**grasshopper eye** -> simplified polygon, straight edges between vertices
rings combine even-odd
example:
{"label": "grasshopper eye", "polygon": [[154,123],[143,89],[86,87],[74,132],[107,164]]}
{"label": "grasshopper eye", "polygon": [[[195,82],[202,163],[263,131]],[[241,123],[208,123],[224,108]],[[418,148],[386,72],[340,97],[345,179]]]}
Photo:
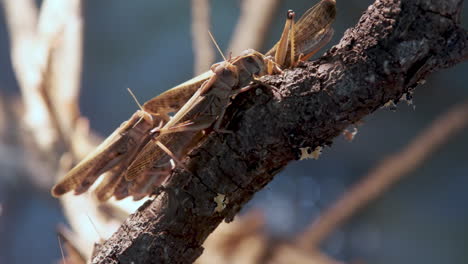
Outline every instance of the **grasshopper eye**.
{"label": "grasshopper eye", "polygon": [[250,56],[246,58],[246,62],[250,64],[256,63],[255,62],[255,60],[251,57]]}
{"label": "grasshopper eye", "polygon": [[230,77],[235,75],[235,74],[232,70],[225,68],[223,68],[221,75],[225,78]]}

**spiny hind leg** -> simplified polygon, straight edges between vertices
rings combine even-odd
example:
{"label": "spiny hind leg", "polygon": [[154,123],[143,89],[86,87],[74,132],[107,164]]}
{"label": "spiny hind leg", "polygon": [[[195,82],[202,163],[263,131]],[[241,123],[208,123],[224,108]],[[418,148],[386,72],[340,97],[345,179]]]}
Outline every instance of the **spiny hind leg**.
{"label": "spiny hind leg", "polygon": [[282,66],[285,65],[286,57],[288,49],[288,44],[290,44],[290,39],[291,35],[290,30],[294,31],[295,30],[291,28],[294,23],[294,18],[295,14],[292,10],[288,10],[287,15],[287,17],[283,31],[279,41],[277,45],[278,45],[275,53],[275,61],[277,64]]}
{"label": "spiny hind leg", "polygon": [[[289,33],[289,37],[290,55],[290,67],[296,67],[298,63],[299,59],[296,59],[296,45],[295,40],[296,42],[295,33],[295,23],[294,18],[293,18],[291,22],[291,29]],[[294,17],[294,15],[292,16]]]}

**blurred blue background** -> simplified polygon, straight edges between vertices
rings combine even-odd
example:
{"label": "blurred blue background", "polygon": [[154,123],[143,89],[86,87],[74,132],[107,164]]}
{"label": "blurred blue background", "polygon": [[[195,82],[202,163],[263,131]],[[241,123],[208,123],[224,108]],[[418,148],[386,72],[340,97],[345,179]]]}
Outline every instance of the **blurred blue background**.
{"label": "blurred blue background", "polygon": [[[82,81],[81,112],[91,120],[91,127],[103,136],[108,135],[138,108],[125,89],[130,86],[140,101],[144,101],[193,76],[193,55],[191,43],[190,1],[136,1],[114,0],[110,1],[86,1],[84,12],[85,18],[84,68]],[[348,261],[362,260],[366,263],[426,263],[468,263],[468,257],[468,150],[468,133],[466,128],[409,176],[335,232],[322,246],[327,253],[341,260]],[[275,236],[291,237],[309,224],[348,187],[359,180],[380,160],[402,148],[442,112],[468,98],[468,64],[464,63],[430,76],[426,83],[415,90],[414,101],[416,107],[400,104],[397,111],[380,110],[366,118],[354,141],[350,143],[341,138],[336,139],[332,148],[326,148],[320,159],[294,162],[250,202],[248,207],[262,208],[266,212],[270,233]],[[58,201],[33,187],[24,179],[0,180],[0,201],[4,209],[0,217],[0,263],[49,263],[61,258],[55,230],[57,224],[64,221]],[[222,49],[227,47],[239,14],[240,1],[212,1],[212,30]],[[10,96],[19,92],[11,66],[8,36],[3,15],[0,19],[0,88]],[[327,48],[337,43],[346,29],[356,24],[362,13],[372,1],[338,1],[338,13],[335,25],[335,36]],[[263,50],[268,50],[279,37],[285,9],[293,9],[300,15],[317,1],[308,0],[282,1]],[[466,7],[462,15],[464,29],[468,28],[468,12]]]}

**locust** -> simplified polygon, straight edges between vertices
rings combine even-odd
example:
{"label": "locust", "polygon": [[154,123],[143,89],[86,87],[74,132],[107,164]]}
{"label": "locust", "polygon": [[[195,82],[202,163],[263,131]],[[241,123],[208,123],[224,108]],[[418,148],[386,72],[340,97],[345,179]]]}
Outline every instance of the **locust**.
{"label": "locust", "polygon": [[[90,154],[63,177],[52,189],[52,195],[56,197],[73,190],[78,194],[85,192],[102,173],[106,175],[96,190],[97,198],[103,202],[113,196],[117,199],[133,196],[137,200],[151,193],[153,187],[161,184],[172,171],[171,159],[180,164],[180,159],[195,146],[199,139],[204,136],[204,129],[213,126],[215,131],[224,132],[219,126],[226,106],[229,104],[230,98],[256,77],[280,72],[279,68],[295,67],[300,62],[308,59],[332,39],[333,31],[331,25],[336,16],[335,0],[322,0],[306,12],[298,22],[294,22],[294,12],[288,11],[283,33],[278,43],[264,55],[252,50],[245,51],[242,55],[212,66],[210,70],[167,91],[146,102],[129,120],[125,122]],[[169,113],[176,113],[173,118],[169,120]],[[254,67],[254,70],[246,71],[249,67]],[[259,70],[255,70],[257,65]]]}
{"label": "locust", "polygon": [[[318,3],[306,11],[299,20],[295,23],[293,19],[287,19],[284,28],[281,38],[265,55],[275,57],[275,62],[283,68],[294,67],[301,61],[305,61],[309,59],[327,44],[331,39],[334,33],[332,26],[336,16],[336,0],[323,0]],[[284,47],[289,40],[290,46]],[[293,11],[289,10],[288,15]],[[289,33],[289,37],[286,35]]]}
{"label": "locust", "polygon": [[[336,16],[336,0],[322,0],[306,11],[296,24],[293,19],[294,13],[288,9],[287,17],[281,39],[264,55],[273,57],[276,64],[283,68],[293,67],[297,65],[299,61],[306,61],[328,43],[331,39],[334,32],[332,24]],[[170,112],[174,112],[180,109],[200,87],[200,86],[215,73],[210,70],[172,88],[148,101],[143,105],[143,109],[151,113],[165,114]],[[290,45],[286,45],[290,39]],[[285,58],[280,61],[280,57]]]}
{"label": "locust", "polygon": [[[226,109],[232,97],[251,88],[250,84],[254,79],[267,73],[274,74],[282,72],[278,67],[268,69],[271,60],[255,50],[245,50],[242,55],[212,66],[213,76],[203,84],[167,124],[158,130],[157,137],[146,145],[128,168],[125,177],[130,182],[142,177],[146,182],[151,183],[157,179],[160,183],[170,174],[161,172],[160,168],[166,168],[171,159],[176,160],[178,164],[182,164],[180,160],[199,140],[203,135],[205,130],[213,126],[214,132],[225,133],[232,133],[220,127]],[[139,184],[135,185],[129,189],[131,193],[139,193]]]}
{"label": "locust", "polygon": [[95,181],[102,173],[110,171],[111,173],[118,174],[124,171],[126,165],[127,167],[141,149],[151,138],[151,131],[156,126],[157,122],[163,122],[164,118],[158,115],[152,115],[144,111],[139,110],[132,115],[129,120],[125,122],[105,140],[91,153],[74,167],[66,176],[53,187],[52,194],[57,197],[73,189],[77,195],[85,192]]}
{"label": "locust", "polygon": [[[201,99],[201,94],[197,92],[176,115],[172,121],[164,126],[160,131],[161,135],[155,140],[155,144],[148,143],[139,155],[135,159],[127,170],[125,178],[129,181],[137,180],[130,188],[130,193],[143,193],[140,188],[141,182],[147,188],[156,181],[158,186],[170,174],[161,172],[161,168],[167,168],[170,159],[177,160],[186,154],[195,140],[190,139],[195,136],[200,137],[200,131],[209,127],[214,121],[214,115],[200,112],[198,114],[205,117],[197,120],[191,120],[190,116],[194,113],[188,113],[186,108],[197,107],[202,107],[206,99]],[[334,32],[331,27],[330,18],[326,18],[321,21],[313,20],[313,14],[322,13],[328,13],[334,18],[334,1],[323,1],[324,5],[317,5],[309,10],[298,23],[299,33],[308,30],[310,34],[314,36],[314,40],[300,38],[299,46],[295,42],[294,12],[288,10],[288,15],[281,39],[266,56],[252,50],[247,52],[238,58],[234,59],[233,65],[240,66],[246,69],[245,64],[257,69],[257,72],[249,71],[243,71],[238,85],[242,86],[248,84],[257,76],[276,73],[271,68],[278,64],[283,65],[296,66],[300,60],[307,59],[330,40]],[[220,113],[213,130],[219,130],[219,124],[224,113],[224,109]],[[314,23],[325,26],[314,31],[315,26],[311,28],[303,25],[310,25]],[[263,63],[258,63],[254,66],[246,62],[254,63],[254,57]],[[175,126],[179,122],[190,122],[190,126],[184,125]],[[216,83],[221,78],[215,78],[206,83]],[[296,50],[305,51],[306,55],[296,52]],[[223,98],[226,105],[229,96]],[[172,146],[173,151],[169,150],[166,146]],[[274,60],[269,59],[274,53]],[[175,134],[166,134],[162,131]]]}

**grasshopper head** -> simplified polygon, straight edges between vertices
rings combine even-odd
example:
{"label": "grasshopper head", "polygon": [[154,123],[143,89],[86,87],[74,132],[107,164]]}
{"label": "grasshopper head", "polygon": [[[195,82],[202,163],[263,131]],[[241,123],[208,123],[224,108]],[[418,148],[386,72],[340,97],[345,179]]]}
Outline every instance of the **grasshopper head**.
{"label": "grasshopper head", "polygon": [[228,61],[224,61],[219,63],[218,63],[211,66],[211,69],[217,77],[219,81],[223,82],[224,83],[229,87],[233,87],[237,85],[239,79],[239,75],[237,67]]}

